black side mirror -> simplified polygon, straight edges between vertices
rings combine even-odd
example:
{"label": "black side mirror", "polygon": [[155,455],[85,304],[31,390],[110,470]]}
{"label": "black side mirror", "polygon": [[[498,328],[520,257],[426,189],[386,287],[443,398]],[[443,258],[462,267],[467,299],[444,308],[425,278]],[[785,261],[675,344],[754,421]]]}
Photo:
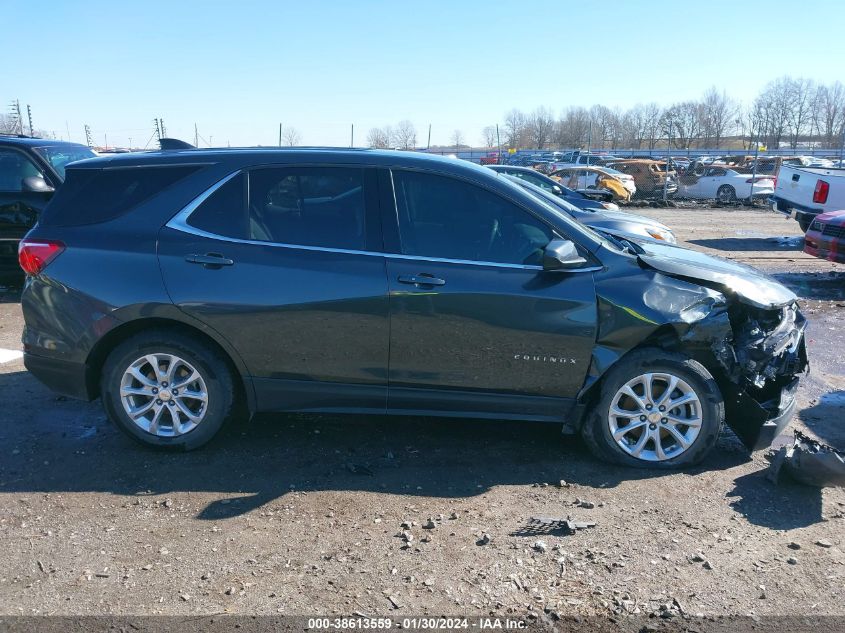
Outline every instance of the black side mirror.
{"label": "black side mirror", "polygon": [[31,176],[24,178],[21,182],[23,192],[40,193],[53,192],[54,188],[48,184],[44,178],[40,176]]}
{"label": "black side mirror", "polygon": [[544,250],[542,263],[544,270],[563,270],[576,269],[587,263],[586,259],[580,256],[574,243],[568,240],[554,239],[548,244]]}

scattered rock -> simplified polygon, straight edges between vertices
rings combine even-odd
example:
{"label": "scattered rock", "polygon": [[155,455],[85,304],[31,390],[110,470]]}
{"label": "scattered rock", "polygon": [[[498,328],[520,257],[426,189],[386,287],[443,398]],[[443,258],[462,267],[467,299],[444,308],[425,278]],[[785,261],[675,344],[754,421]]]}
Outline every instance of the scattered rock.
{"label": "scattered rock", "polygon": [[711,562],[709,561],[704,561],[703,565],[704,569],[711,570],[714,568]]}
{"label": "scattered rock", "polygon": [[476,541],[476,545],[483,546],[488,544],[491,542],[491,538],[489,534],[485,533],[482,533],[481,537]]}
{"label": "scattered rock", "polygon": [[558,487],[561,488],[569,488],[570,486],[570,484],[566,481],[562,479],[561,479],[558,484]]}
{"label": "scattered rock", "polygon": [[406,543],[411,543],[414,539],[414,537],[412,533],[407,530],[403,530],[401,534],[401,536]]}
{"label": "scattered rock", "polygon": [[532,548],[537,551],[544,554],[547,550],[547,545],[543,540],[538,540],[532,544]]}
{"label": "scattered rock", "polygon": [[436,525],[433,519],[433,518],[430,517],[426,523],[422,526],[424,530],[425,529],[431,530],[436,528]]}
{"label": "scattered rock", "polygon": [[576,498],[575,503],[578,507],[587,509],[591,509],[595,508],[595,504],[592,502],[587,500],[583,500],[579,498]]}
{"label": "scattered rock", "polygon": [[801,546],[798,542],[792,541],[786,546],[790,549],[795,550],[800,550]]}
{"label": "scattered rock", "polygon": [[824,539],[820,539],[815,542],[815,544],[823,548],[831,548],[832,546],[832,542],[828,540]]}
{"label": "scattered rock", "polygon": [[458,515],[455,511],[451,512],[449,518],[450,520],[454,520],[458,519]]}
{"label": "scattered rock", "polygon": [[166,499],[163,505],[167,508],[168,508],[172,507],[173,503],[171,499]]}
{"label": "scattered rock", "polygon": [[699,563],[707,561],[701,552],[695,554],[690,558],[691,562],[695,562]]}
{"label": "scattered rock", "polygon": [[236,590],[235,587],[231,586],[225,590],[225,594],[230,596],[235,594]]}
{"label": "scattered rock", "polygon": [[786,559],[786,562],[791,565],[797,565],[798,563],[798,559],[794,557],[790,557]]}
{"label": "scattered rock", "polygon": [[185,602],[190,601],[191,597],[189,594],[180,594],[180,599]]}
{"label": "scattered rock", "polygon": [[400,525],[401,528],[406,529],[406,530],[411,528],[413,526],[412,525],[411,521],[407,520],[403,521]]}

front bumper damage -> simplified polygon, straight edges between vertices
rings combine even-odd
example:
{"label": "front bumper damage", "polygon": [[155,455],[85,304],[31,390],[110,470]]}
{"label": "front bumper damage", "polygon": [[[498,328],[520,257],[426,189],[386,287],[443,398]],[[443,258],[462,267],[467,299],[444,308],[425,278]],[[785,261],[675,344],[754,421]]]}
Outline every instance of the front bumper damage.
{"label": "front bumper damage", "polygon": [[795,397],[800,375],[809,368],[804,337],[807,322],[794,303],[779,309],[765,310],[735,302],[734,305],[708,317],[691,330],[697,338],[704,336],[720,371],[714,373],[725,401],[727,423],[751,452],[768,447],[790,422],[796,407]]}

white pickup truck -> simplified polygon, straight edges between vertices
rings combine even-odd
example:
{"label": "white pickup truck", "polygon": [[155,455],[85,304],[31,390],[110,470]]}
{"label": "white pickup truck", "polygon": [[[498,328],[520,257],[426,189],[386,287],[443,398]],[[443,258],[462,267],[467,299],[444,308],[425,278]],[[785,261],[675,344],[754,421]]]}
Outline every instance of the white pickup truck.
{"label": "white pickup truck", "polygon": [[783,164],[778,173],[774,193],[770,198],[773,210],[783,213],[797,220],[802,230],[806,232],[816,215],[827,211],[845,210],[845,168],[812,168]]}

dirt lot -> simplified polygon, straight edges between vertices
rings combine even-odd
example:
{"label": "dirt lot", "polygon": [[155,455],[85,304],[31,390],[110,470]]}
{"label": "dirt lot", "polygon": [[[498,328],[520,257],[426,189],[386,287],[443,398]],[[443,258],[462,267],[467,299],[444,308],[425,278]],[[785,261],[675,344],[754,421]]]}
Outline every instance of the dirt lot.
{"label": "dirt lot", "polygon": [[[0,545],[0,614],[199,614],[222,613],[305,614],[525,614],[549,609],[561,614],[661,613],[786,615],[811,613],[845,615],[845,490],[772,485],[764,477],[767,461],[763,452],[749,456],[727,432],[710,460],[697,470],[667,474],[608,467],[593,460],[578,440],[560,436],[555,426],[446,420],[272,416],[237,429],[199,453],[163,456],[135,446],[108,424],[99,405],[59,399],[28,375],[19,359],[0,364]],[[845,268],[801,254],[797,224],[765,211],[646,209],[637,211],[665,221],[693,248],[744,261],[774,273],[802,296],[811,324],[808,336],[813,373],[800,389],[801,418],[792,423],[831,443],[845,445],[845,361],[841,315],[845,314]],[[0,306],[0,348],[18,349],[22,323],[17,294],[6,293]],[[570,536],[530,529],[531,516],[568,516],[597,524]]]}

